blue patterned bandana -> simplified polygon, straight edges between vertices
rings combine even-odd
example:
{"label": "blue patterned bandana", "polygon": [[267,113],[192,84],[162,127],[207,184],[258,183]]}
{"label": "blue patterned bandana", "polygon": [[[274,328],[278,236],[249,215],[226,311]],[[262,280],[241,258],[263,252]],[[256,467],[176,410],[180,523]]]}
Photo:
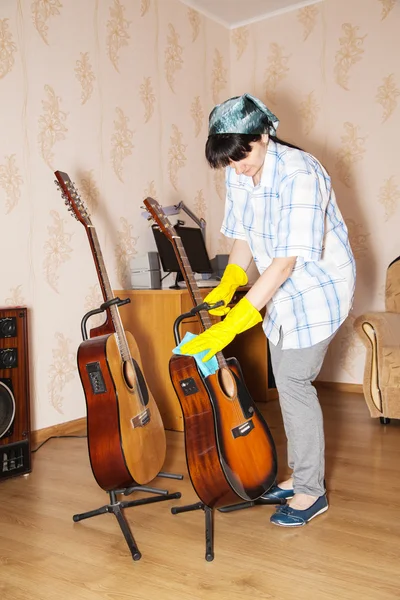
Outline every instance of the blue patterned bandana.
{"label": "blue patterned bandana", "polygon": [[[247,93],[239,97],[232,98],[216,106],[210,114],[209,121],[209,135],[234,133],[239,134],[260,134],[267,133],[271,135],[275,135],[279,122],[276,116],[258,99]],[[269,127],[266,131],[265,120],[266,115],[271,123]]]}

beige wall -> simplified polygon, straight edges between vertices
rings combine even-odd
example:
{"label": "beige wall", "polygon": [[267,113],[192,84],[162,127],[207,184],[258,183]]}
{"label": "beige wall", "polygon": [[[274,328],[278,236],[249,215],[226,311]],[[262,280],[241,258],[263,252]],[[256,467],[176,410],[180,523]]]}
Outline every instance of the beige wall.
{"label": "beige wall", "polygon": [[30,308],[34,430],[84,416],[84,398],[76,367],[76,353],[80,338],[80,320],[86,310],[99,306],[100,292],[84,228],[70,216],[53,182],[53,170],[64,170],[72,177],[88,206],[101,243],[110,279],[115,288],[128,287],[127,266],[130,256],[146,252],[155,245],[147,221],[140,216],[143,197],[151,193],[165,206],[182,200],[208,222],[209,251],[212,257],[219,249],[219,229],[223,208],[223,180],[213,178],[203,158],[208,114],[214,104],[229,95],[229,32],[174,0],[0,0],[0,253],[1,259],[0,306],[23,304]]}
{"label": "beige wall", "polygon": [[263,99],[281,120],[279,135],[309,151],[321,160],[331,174],[341,210],[348,226],[357,264],[358,275],[354,309],[332,344],[320,376],[321,380],[362,383],[365,351],[353,330],[354,319],[365,310],[383,310],[385,271],[389,263],[400,254],[399,234],[400,228],[400,179],[398,146],[400,127],[400,4],[394,0],[327,0],[231,32],[231,95],[251,92]]}
{"label": "beige wall", "polygon": [[385,267],[398,253],[400,182],[396,145],[400,122],[398,103],[400,92],[400,7],[390,0],[331,0],[246,27],[231,33],[175,0],[2,0],[0,7],[0,249],[1,255],[0,306],[28,305],[30,310],[33,395],[33,427],[37,429],[84,416],[84,399],[76,368],[76,352],[80,339],[79,322],[84,312],[98,305],[100,293],[84,228],[70,217],[53,182],[54,169],[67,170],[88,205],[100,240],[113,287],[129,287],[126,268],[130,257],[155,247],[148,225],[140,215],[142,199],[149,193],[165,205],[182,200],[208,222],[208,246],[211,256],[230,247],[219,235],[224,199],[223,174],[210,172],[203,157],[208,114],[213,105],[235,94],[251,91],[266,101],[281,119],[280,135],[317,155],[331,172],[341,208],[349,226],[359,271],[354,311],[334,343],[321,377],[327,380],[361,383],[364,351],[352,332],[353,319],[365,309],[382,309]]}

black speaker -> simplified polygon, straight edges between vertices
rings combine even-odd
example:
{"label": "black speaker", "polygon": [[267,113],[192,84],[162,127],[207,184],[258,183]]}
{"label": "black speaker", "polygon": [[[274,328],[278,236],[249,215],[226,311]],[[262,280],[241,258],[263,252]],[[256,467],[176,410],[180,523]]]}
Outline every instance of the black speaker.
{"label": "black speaker", "polygon": [[23,307],[0,309],[0,480],[31,472],[30,423],[29,364],[28,343],[27,309]]}

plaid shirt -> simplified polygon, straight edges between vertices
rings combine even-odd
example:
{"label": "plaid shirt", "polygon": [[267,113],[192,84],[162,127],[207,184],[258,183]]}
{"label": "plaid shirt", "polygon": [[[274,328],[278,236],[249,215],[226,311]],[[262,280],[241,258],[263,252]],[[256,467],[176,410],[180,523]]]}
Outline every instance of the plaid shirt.
{"label": "plaid shirt", "polygon": [[318,161],[308,153],[279,144],[270,139],[260,183],[255,188],[251,177],[236,174],[233,168],[226,168],[227,195],[224,220],[220,231],[228,237],[246,240],[251,248],[254,260],[260,274],[264,272],[275,257],[286,257],[297,256],[296,264],[291,275],[277,291],[267,305],[263,327],[266,335],[273,344],[278,344],[281,327],[283,336],[283,349],[294,349],[310,347],[332,335],[346,318],[352,305],[355,283],[355,262],[349,242],[347,229],[337,204],[329,175]]}

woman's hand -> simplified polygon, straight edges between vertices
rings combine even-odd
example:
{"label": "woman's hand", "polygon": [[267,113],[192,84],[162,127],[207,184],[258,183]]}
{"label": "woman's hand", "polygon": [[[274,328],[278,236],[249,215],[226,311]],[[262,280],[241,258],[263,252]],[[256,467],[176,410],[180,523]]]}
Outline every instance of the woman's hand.
{"label": "woman's hand", "polygon": [[213,356],[224,348],[234,339],[236,335],[252,327],[262,321],[261,313],[246,299],[248,298],[242,298],[229,313],[224,320],[220,321],[192,340],[181,346],[180,350],[184,354],[189,354],[193,355],[205,350],[209,350],[202,360],[206,362]]}
{"label": "woman's hand", "polygon": [[220,283],[203,300],[211,305],[212,305],[220,301],[224,301],[224,306],[210,310],[210,314],[220,316],[226,315],[230,309],[227,305],[229,304],[237,288],[247,284],[248,280],[246,272],[239,266],[235,264],[228,264],[225,270]]}

